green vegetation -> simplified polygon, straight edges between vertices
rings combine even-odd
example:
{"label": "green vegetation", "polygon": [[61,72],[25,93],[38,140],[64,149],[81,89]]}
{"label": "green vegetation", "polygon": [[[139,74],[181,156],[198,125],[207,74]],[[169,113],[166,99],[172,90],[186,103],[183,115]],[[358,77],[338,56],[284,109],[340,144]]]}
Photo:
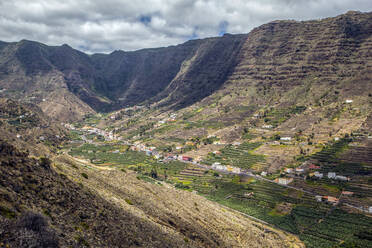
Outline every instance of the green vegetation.
{"label": "green vegetation", "polygon": [[275,127],[279,126],[282,123],[289,119],[292,115],[296,114],[300,114],[306,110],[306,106],[294,106],[294,107],[275,109],[277,108],[272,108],[268,110],[265,111],[263,116],[266,123],[269,124],[273,125]]}
{"label": "green vegetation", "polygon": [[212,153],[208,155],[208,156],[204,163],[211,164],[215,162],[219,162],[225,165],[230,165],[238,167],[245,169],[250,168],[255,164],[259,162],[264,162],[266,158],[262,155],[254,154],[253,150],[259,147],[262,143],[248,143],[246,142],[236,147],[232,145],[229,145],[220,150],[221,154],[217,155]]}
{"label": "green vegetation", "polygon": [[0,205],[0,215],[6,218],[12,219],[16,217],[16,216],[15,212],[14,212],[6,207]]}
{"label": "green vegetation", "polygon": [[133,205],[133,203],[130,199],[126,198],[125,201],[127,204],[132,205]]}
{"label": "green vegetation", "polygon": [[[368,247],[370,241],[372,221],[364,215],[350,214],[326,204],[316,202],[313,195],[291,189],[269,182],[236,176],[221,174],[177,161],[162,163],[142,152],[136,152],[123,149],[123,145],[111,144],[101,145],[85,144],[84,145],[72,147],[70,153],[71,155],[90,159],[92,162],[125,170],[129,169],[139,172],[138,179],[157,185],[159,180],[164,180],[177,188],[189,191],[195,191],[209,199],[265,221],[277,227],[297,235],[310,248],[340,247]],[[215,162],[245,168],[250,168],[257,163],[265,161],[265,157],[252,152],[262,144],[246,142],[237,146],[229,145],[220,150],[221,155],[209,154],[205,162],[209,164]],[[320,158],[322,170],[328,170],[335,163],[343,165],[338,158],[339,154],[347,149],[349,139],[343,139],[339,142],[335,142],[326,147],[320,152],[312,156],[312,158]],[[320,187],[334,193],[339,193],[345,185],[341,187],[321,181],[306,180],[309,186]],[[202,142],[209,143],[215,141],[215,137],[209,138],[193,137],[191,141],[198,144]],[[130,205],[134,205],[130,199],[124,199]],[[243,134],[250,135],[249,131]]]}
{"label": "green vegetation", "polygon": [[145,153],[132,151],[127,150],[122,152],[117,153],[113,153],[113,151],[122,150],[120,149],[124,147],[121,145],[101,145],[85,144],[78,147],[73,147],[69,153],[70,155],[78,157],[82,157],[88,159],[94,163],[101,165],[110,166],[114,166],[118,168],[125,169],[131,169],[139,172],[143,174],[151,177],[151,172],[156,171],[165,179],[166,176],[171,176],[175,175],[185,168],[186,164],[178,161],[174,161],[167,163],[160,163],[155,159],[150,156],[146,156]]}

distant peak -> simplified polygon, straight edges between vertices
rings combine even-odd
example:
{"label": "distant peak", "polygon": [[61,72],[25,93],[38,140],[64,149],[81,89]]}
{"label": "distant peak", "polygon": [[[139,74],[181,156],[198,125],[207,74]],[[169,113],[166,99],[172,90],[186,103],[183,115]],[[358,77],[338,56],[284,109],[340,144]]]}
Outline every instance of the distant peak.
{"label": "distant peak", "polygon": [[352,10],[347,12],[346,11],[345,15],[351,15],[360,14],[363,12],[357,11]]}
{"label": "distant peak", "polygon": [[118,49],[120,50],[115,50],[112,52],[110,53],[113,54],[117,54],[125,52],[125,51]]}

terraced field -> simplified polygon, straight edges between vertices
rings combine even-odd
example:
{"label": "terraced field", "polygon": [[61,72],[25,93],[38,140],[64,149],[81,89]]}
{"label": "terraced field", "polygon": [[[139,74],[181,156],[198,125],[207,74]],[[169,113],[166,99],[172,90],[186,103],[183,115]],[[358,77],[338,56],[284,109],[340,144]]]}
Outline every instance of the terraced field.
{"label": "terraced field", "polygon": [[230,165],[242,168],[243,169],[249,169],[254,165],[265,161],[265,157],[262,155],[254,154],[254,149],[258,148],[262,143],[250,143],[246,142],[238,146],[229,145],[220,150],[221,154],[217,155],[213,154],[209,154],[207,158],[203,162],[210,165],[214,163],[214,162],[218,162],[224,165]]}
{"label": "terraced field", "polygon": [[332,183],[328,178],[324,178],[321,180],[317,180],[320,182],[335,184],[340,190],[345,190],[354,192],[354,198],[348,198],[348,202],[352,203],[356,201],[362,202],[372,204],[371,198],[372,196],[370,184],[372,180],[372,167],[366,158],[369,153],[370,148],[368,147],[351,146],[349,145],[353,140],[350,138],[345,138],[328,146],[321,151],[311,156],[311,159],[315,159],[321,167],[320,171],[324,173],[332,172],[336,172],[336,174],[346,176],[351,178],[352,181]]}
{"label": "terraced field", "polygon": [[146,175],[150,175],[155,173],[154,177],[161,176],[164,180],[169,176],[179,175],[177,174],[186,167],[186,164],[178,161],[174,161],[167,163],[160,163],[155,159],[149,156],[146,156],[145,153],[126,150],[117,153],[114,151],[119,151],[126,146],[118,145],[104,145],[84,144],[84,145],[73,147],[69,153],[72,156],[84,158],[89,160],[98,165],[103,166],[107,166],[122,169],[131,169],[142,173]]}
{"label": "terraced field", "polygon": [[[101,166],[107,166],[126,170],[131,169],[138,172],[138,179],[151,183],[157,183],[161,180],[165,180],[178,188],[190,191],[195,191],[209,199],[269,223],[274,226],[297,235],[309,247],[371,247],[372,225],[372,219],[363,215],[348,213],[340,209],[328,204],[316,202],[313,195],[278,185],[274,183],[254,179],[250,177],[242,177],[235,175],[220,174],[191,164],[175,161],[168,163],[161,163],[141,152],[126,151],[121,145],[100,145],[87,144],[71,148],[70,155],[92,160],[100,159]],[[238,146],[228,146],[221,150],[221,156],[209,157],[209,163],[219,162],[245,168],[265,160],[261,157],[251,153],[260,143],[244,143]],[[348,140],[342,140],[327,148],[312,157],[312,159],[318,158],[322,160],[324,170],[328,170],[328,166],[334,166],[333,163],[337,161],[337,155],[346,149]],[[348,187],[358,187],[349,183]],[[112,153],[117,150],[121,151],[118,153]],[[363,192],[368,193],[368,188]]]}
{"label": "terraced field", "polygon": [[[246,184],[215,180],[211,185],[211,190],[205,197],[265,221],[283,229],[298,235],[303,240],[307,247],[372,247],[371,238],[372,219],[363,215],[355,214],[350,214],[340,209],[335,209],[330,205],[316,202],[313,196],[308,194],[285,188],[275,184],[262,181],[256,181]],[[285,212],[281,208],[282,205],[288,206]]]}

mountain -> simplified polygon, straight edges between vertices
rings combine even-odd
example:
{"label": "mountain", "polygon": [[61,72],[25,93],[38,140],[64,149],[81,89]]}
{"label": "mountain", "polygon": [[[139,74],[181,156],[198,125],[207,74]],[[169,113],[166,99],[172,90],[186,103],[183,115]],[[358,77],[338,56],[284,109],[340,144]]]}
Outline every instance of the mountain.
{"label": "mountain", "polygon": [[[39,104],[51,116],[63,119],[76,119],[87,113],[98,111],[110,111],[127,106],[161,101],[161,106],[172,106],[177,109],[191,105],[232,82],[242,82],[249,85],[253,83],[269,87],[275,87],[284,92],[288,89],[317,77],[324,83],[335,84],[340,81],[354,80],[367,82],[369,78],[369,63],[364,59],[370,57],[369,49],[371,30],[371,13],[348,12],[347,14],[318,21],[297,22],[293,21],[278,21],[263,25],[244,35],[226,35],[220,37],[189,41],[180,45],[161,48],[140,50],[131,52],[115,51],[110,54],[99,54],[87,55],[66,45],[58,46],[47,46],[40,43],[24,40],[14,43],[0,43],[0,87],[5,88],[8,97],[21,97]],[[66,111],[71,114],[66,116]]]}
{"label": "mountain", "polygon": [[[365,127],[372,114],[371,68],[372,64],[372,13],[349,12],[336,17],[319,20],[299,22],[293,21],[275,21],[256,28],[246,35],[236,36],[227,35],[223,37],[197,41],[190,41],[184,44],[203,43],[193,57],[183,62],[180,71],[164,90],[146,101],[148,107],[141,111],[133,111],[128,108],[111,115],[117,121],[103,123],[102,126],[114,125],[124,137],[138,139],[153,145],[164,147],[172,145],[176,147],[196,139],[202,140],[210,136],[216,136],[222,144],[241,143],[248,137],[264,144],[256,150],[266,157],[266,163],[257,165],[257,171],[267,170],[274,172],[286,165],[297,163],[298,156],[310,154],[318,150],[320,145],[352,133],[364,135],[365,139],[372,134]],[[273,138],[288,137],[297,140],[303,146],[272,148]],[[219,147],[203,145],[189,151],[188,155],[195,157],[204,157]],[[230,59],[222,55],[223,50],[235,55]],[[172,122],[167,121],[171,115],[176,115]],[[180,142],[170,142],[171,138]],[[224,42],[223,48],[218,46]]]}
{"label": "mountain", "polygon": [[[58,47],[51,47],[35,42],[23,40],[17,43],[8,43],[0,50],[0,86],[6,90],[3,94],[9,97],[29,100],[40,105],[46,113],[53,117],[63,120],[70,120],[78,118],[85,114],[97,111],[108,111],[130,105],[139,104],[148,100],[162,92],[171,92],[173,88],[177,88],[177,92],[185,91],[184,87],[189,87],[191,81],[197,80],[198,90],[187,90],[188,96],[184,98],[185,103],[191,103],[201,99],[220,87],[235,63],[237,53],[245,35],[229,36],[224,37],[190,41],[184,44],[167,48],[149,49],[131,52],[116,51],[110,54],[96,54],[89,56],[66,45]],[[188,82],[181,87],[176,85],[183,81]],[[219,62],[211,60],[212,57],[218,58]],[[161,99],[164,94],[156,99]],[[70,116],[64,116],[67,112]],[[200,71],[210,71],[205,73]],[[200,76],[195,78],[195,74]]]}
{"label": "mountain", "polygon": [[[66,45],[50,46],[27,40],[12,43],[0,42],[0,202],[0,246],[20,246],[19,241],[29,245],[49,247],[176,247],[303,247],[294,234],[309,247],[367,247],[371,239],[371,221],[366,212],[371,205],[372,155],[371,129],[372,123],[372,13],[349,12],[336,17],[310,21],[274,21],[256,28],[249,33],[189,41],[176,46],[127,52],[115,51],[110,54],[85,54]],[[178,159],[193,159],[202,165],[175,161],[176,155]],[[250,220],[247,215],[263,220],[263,224]],[[341,180],[326,176],[337,173]],[[264,222],[291,233],[273,228]],[[223,168],[216,172],[212,166]],[[244,173],[230,174],[233,170]],[[317,179],[315,172],[323,174]],[[283,185],[283,180],[291,185]]]}

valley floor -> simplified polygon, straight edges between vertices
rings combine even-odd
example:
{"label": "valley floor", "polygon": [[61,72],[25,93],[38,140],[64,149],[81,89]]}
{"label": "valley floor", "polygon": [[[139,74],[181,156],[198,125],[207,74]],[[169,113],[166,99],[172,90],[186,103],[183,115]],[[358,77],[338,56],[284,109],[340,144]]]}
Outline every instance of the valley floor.
{"label": "valley floor", "polygon": [[[208,204],[199,195],[224,206],[244,214],[253,219],[296,235],[305,243],[306,247],[326,247],[354,245],[358,247],[370,247],[369,231],[372,226],[372,218],[362,215],[357,207],[340,197],[338,204],[319,203],[315,197],[316,193],[311,187],[311,180],[309,185],[299,184],[304,178],[295,179],[293,186],[281,185],[270,179],[254,174],[250,171],[244,170],[237,174],[230,172],[214,170],[208,165],[175,160],[161,161],[142,152],[130,150],[131,146],[128,142],[120,141],[108,142],[90,139],[88,134],[81,130],[80,139],[76,137],[76,141],[65,147],[66,154],[61,156],[72,156],[71,159],[82,166],[89,179],[85,180],[79,175],[80,171],[75,171],[68,166],[58,167],[61,171],[87,185],[111,201],[128,208],[128,200],[140,205],[140,214],[146,214],[155,212],[159,214],[163,213],[157,202],[153,202],[146,205],[147,194],[156,195],[157,199],[162,202],[161,207],[169,206],[163,199],[175,198],[170,192],[177,188],[186,192],[177,191],[183,206],[187,206],[187,213],[182,212],[182,216],[193,216],[192,212],[199,211],[204,214],[199,203]],[[240,232],[231,235],[225,233],[229,225],[223,225],[215,228],[223,238],[229,242],[238,242],[242,239]],[[179,204],[175,209],[168,209],[169,213],[182,211]],[[136,191],[139,183],[147,189],[143,192]],[[245,241],[237,246],[244,246]],[[197,217],[198,222],[204,220]],[[157,220],[162,218],[156,215]],[[132,188],[132,183],[137,186]],[[340,194],[338,188],[336,194]]]}

